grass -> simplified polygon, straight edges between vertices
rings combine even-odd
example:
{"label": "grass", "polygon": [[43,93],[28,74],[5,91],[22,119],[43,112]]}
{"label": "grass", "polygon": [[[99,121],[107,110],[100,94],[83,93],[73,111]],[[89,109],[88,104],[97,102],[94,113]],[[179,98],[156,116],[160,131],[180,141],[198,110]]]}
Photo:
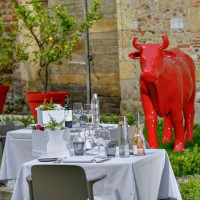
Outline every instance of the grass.
{"label": "grass", "polygon": [[[164,144],[160,141],[162,141],[163,131],[163,125],[158,123],[157,134],[159,144],[159,148],[161,149],[165,149],[169,155],[174,155],[176,156],[183,155],[184,151],[182,152],[173,152],[174,136],[173,134],[173,138],[172,141],[168,143],[164,143]],[[200,126],[199,124],[195,124],[194,127],[194,133],[193,131],[194,137],[193,142],[186,142],[185,150],[186,149],[193,150],[195,146],[196,145],[200,147]],[[145,126],[143,132],[143,133],[146,140],[147,140],[147,130]]]}

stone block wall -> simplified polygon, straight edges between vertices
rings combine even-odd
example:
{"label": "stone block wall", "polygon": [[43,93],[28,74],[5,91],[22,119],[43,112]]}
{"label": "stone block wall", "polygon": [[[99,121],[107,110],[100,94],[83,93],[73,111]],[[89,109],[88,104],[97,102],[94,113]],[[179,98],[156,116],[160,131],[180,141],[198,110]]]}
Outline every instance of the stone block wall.
{"label": "stone block wall", "polygon": [[[139,82],[140,70],[139,61],[129,59],[128,54],[135,50],[132,45],[132,37],[138,37],[138,43],[157,43],[162,42],[161,35],[164,34],[168,36],[170,43],[169,48],[177,47],[192,56],[196,65],[196,76],[197,90],[196,101],[200,99],[200,4],[200,0],[156,0],[152,1],[146,0],[101,0],[101,11],[104,17],[93,26],[89,31],[90,69],[91,93],[98,93],[100,97],[101,113],[123,113],[139,111],[143,111],[141,104],[139,90]],[[85,103],[87,99],[86,94],[86,70],[84,36],[83,40],[79,42],[72,55],[72,59],[68,61],[64,61],[62,67],[51,66],[51,73],[50,77],[51,85],[51,90],[68,90],[71,94],[71,103],[79,101]],[[33,74],[25,70],[25,65],[20,67],[23,71],[22,76],[23,81],[21,81],[19,68],[7,76],[12,77],[13,83],[6,102],[6,110],[26,111],[26,106],[22,105],[24,102],[24,94],[21,87],[28,91],[35,90],[36,84]],[[56,5],[61,4],[67,6],[69,11],[81,20],[83,19],[83,0],[41,0],[45,1],[50,12]],[[11,5],[9,0],[0,0],[0,15],[6,23],[6,28],[9,32],[9,23],[15,19],[11,17]],[[93,0],[88,0],[90,6]]]}
{"label": "stone block wall", "polygon": [[[101,0],[101,11],[104,16],[101,20],[94,24],[92,28],[89,31],[89,36],[90,70],[90,75],[91,93],[97,93],[100,99],[101,113],[119,113],[121,95],[120,92],[119,76],[118,53],[118,38],[117,29],[116,8],[116,4],[115,0]],[[72,55],[72,59],[68,61],[64,61],[63,66],[59,67],[53,66],[51,68],[51,90],[68,90],[71,94],[71,103],[79,101],[78,102],[86,103],[87,99],[86,94],[86,65],[84,35],[83,40],[79,42]],[[68,11],[69,11],[80,19],[83,19],[84,5],[82,0],[70,1],[72,0],[48,0],[48,6],[49,10],[53,9],[56,5],[61,4],[67,7]],[[89,8],[91,5],[92,0],[88,0]]]}
{"label": "stone block wall", "polygon": [[[23,89],[21,75],[21,70],[19,64],[15,64],[16,67],[15,68],[13,71],[9,70],[5,70],[3,74],[1,72],[0,77],[1,78],[5,79],[5,83],[9,85],[10,85],[10,89],[7,95],[7,97],[3,112],[9,113],[14,112],[26,112],[27,108],[25,105]],[[13,14],[12,7],[12,2],[11,4],[10,0],[0,0],[0,18],[2,18],[4,22],[6,32],[9,32],[10,30],[10,26],[12,22],[17,22],[17,21]]]}
{"label": "stone block wall", "polygon": [[179,47],[180,49],[194,58],[196,66],[196,70],[197,92],[200,93],[200,15],[200,4],[198,0],[178,0],[174,1],[170,0],[157,0],[153,1],[145,0],[141,1],[133,0],[117,0],[117,12],[118,30],[119,52],[120,83],[121,89],[121,112],[124,113],[132,111],[142,111],[139,90],[139,84],[140,66],[138,60],[131,60],[128,56],[129,53],[135,51],[134,47],[132,45],[132,37],[138,37],[138,43],[158,43],[162,42],[161,34],[165,34],[169,38],[170,44],[169,48]]}

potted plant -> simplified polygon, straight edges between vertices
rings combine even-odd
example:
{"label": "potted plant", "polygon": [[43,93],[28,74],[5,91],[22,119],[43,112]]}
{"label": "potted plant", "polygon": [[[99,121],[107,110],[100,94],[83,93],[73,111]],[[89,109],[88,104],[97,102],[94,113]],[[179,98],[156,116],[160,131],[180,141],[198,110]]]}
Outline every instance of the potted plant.
{"label": "potted plant", "polygon": [[26,52],[25,54],[22,48],[21,50],[21,45],[17,44],[17,37],[18,33],[17,28],[15,23],[12,23],[10,28],[12,29],[10,31],[6,33],[4,29],[4,24],[2,19],[0,19],[0,115],[2,112],[5,101],[8,90],[9,92],[9,87],[11,83],[11,75],[7,76],[12,73],[16,66],[16,64],[23,56],[23,60],[24,60],[28,59],[27,58]]}
{"label": "potted plant", "polygon": [[52,115],[53,117],[54,115],[54,119],[58,122],[63,122],[63,127],[64,125],[64,116],[65,118],[64,112],[64,108],[62,107],[58,104],[54,104],[52,98],[49,103],[45,99],[43,103],[43,104],[36,108],[37,112],[37,120],[38,124],[43,125],[47,124],[50,120]]}
{"label": "potted plant", "polygon": [[35,126],[33,126],[32,135],[32,155],[35,157],[50,157],[65,156],[69,156],[69,146],[70,142],[69,129],[67,129],[63,126],[63,122],[57,122],[51,115],[49,122],[44,126],[40,126],[42,125],[38,124]]}
{"label": "potted plant", "polygon": [[[92,7],[87,14],[87,18],[84,22],[80,22],[73,16],[68,12],[66,7],[59,5],[53,10],[53,16],[47,11],[42,2],[39,2],[39,0],[30,0],[28,4],[23,5],[19,4],[17,0],[12,0],[17,18],[20,20],[21,35],[23,35],[23,45],[25,49],[35,42],[37,46],[37,50],[33,52],[28,54],[30,60],[37,65],[37,72],[39,79],[41,82],[41,89],[42,93],[27,93],[26,96],[30,104],[31,99],[38,101],[38,98],[42,96],[41,103],[45,98],[48,102],[52,97],[55,104],[59,102],[52,96],[52,92],[50,93],[47,92],[47,88],[49,79],[49,67],[51,64],[62,65],[62,59],[69,59],[76,44],[81,38],[82,33],[84,33],[86,28],[91,27],[94,22],[102,17],[101,13],[98,10],[100,4],[99,1],[94,1]],[[36,118],[35,108],[31,108],[33,114]],[[62,95],[62,101],[61,105],[65,106],[64,105],[64,99]],[[37,102],[33,106],[40,106]],[[54,96],[58,99],[58,93]],[[29,55],[32,54],[32,57]]]}

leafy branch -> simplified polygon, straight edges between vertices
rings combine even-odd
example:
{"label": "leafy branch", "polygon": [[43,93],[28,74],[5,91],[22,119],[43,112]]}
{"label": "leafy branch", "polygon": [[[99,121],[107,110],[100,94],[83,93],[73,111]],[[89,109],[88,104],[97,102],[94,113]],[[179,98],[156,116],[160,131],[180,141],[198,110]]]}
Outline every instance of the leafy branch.
{"label": "leafy branch", "polygon": [[24,46],[25,48],[31,45],[30,38],[37,43],[38,50],[33,52],[34,56],[31,61],[37,64],[39,60],[38,75],[41,80],[43,93],[45,93],[48,85],[49,68],[50,64],[62,65],[62,59],[69,59],[76,44],[81,39],[81,35],[85,32],[85,29],[90,27],[98,20],[102,18],[102,14],[98,10],[100,5],[99,1],[93,1],[93,5],[87,15],[87,19],[85,21],[81,22],[78,20],[68,12],[66,7],[59,5],[53,10],[54,14],[52,15],[46,10],[42,3],[37,0],[30,0],[31,10],[27,5],[23,5],[19,4],[17,0],[12,0],[14,7],[16,16],[21,20],[22,24],[20,27],[21,32],[23,35],[25,30],[31,36],[23,39],[26,41]]}

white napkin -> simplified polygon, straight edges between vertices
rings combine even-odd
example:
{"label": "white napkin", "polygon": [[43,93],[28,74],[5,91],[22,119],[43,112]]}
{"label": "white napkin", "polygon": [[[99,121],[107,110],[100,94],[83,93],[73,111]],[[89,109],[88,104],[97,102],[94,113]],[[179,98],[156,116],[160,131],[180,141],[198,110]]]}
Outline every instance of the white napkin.
{"label": "white napkin", "polygon": [[68,157],[63,159],[63,163],[91,163],[95,161],[92,157],[86,156],[70,156],[72,157]]}

